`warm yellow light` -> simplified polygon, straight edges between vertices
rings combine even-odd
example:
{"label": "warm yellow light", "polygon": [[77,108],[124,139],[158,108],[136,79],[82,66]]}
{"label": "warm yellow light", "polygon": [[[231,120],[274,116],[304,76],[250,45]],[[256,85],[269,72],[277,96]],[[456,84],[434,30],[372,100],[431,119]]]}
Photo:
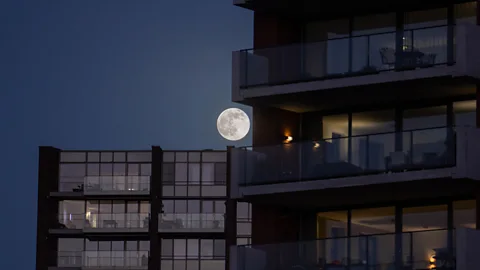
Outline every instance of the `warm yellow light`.
{"label": "warm yellow light", "polygon": [[285,142],[290,143],[292,140],[293,142],[293,137],[291,136],[286,136]]}
{"label": "warm yellow light", "polygon": [[432,255],[429,260],[430,262],[431,263],[435,263],[436,260],[434,256]]}
{"label": "warm yellow light", "polygon": [[321,147],[319,146],[321,145],[317,142],[314,142],[314,146],[312,147],[317,148]]}

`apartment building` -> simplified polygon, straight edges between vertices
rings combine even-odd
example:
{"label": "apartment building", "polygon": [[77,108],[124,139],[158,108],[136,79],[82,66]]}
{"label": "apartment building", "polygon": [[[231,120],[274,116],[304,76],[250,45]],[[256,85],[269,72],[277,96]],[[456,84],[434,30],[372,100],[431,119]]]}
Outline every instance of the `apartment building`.
{"label": "apartment building", "polygon": [[378,270],[455,269],[476,269],[480,249],[476,245],[480,239],[476,229],[480,227],[480,108],[480,5],[479,1],[434,1],[430,3],[420,1],[346,2],[303,0],[235,0],[234,4],[242,8],[250,9],[254,16],[253,48],[232,52],[232,101],[251,106],[253,110],[253,145],[231,149],[231,197],[240,202],[250,202],[252,210],[252,236],[250,245],[238,244],[230,249],[230,269],[243,270],[325,269]]}
{"label": "apartment building", "polygon": [[238,225],[238,243],[250,244],[250,215],[248,204],[228,200],[227,151],[164,151],[159,146],[147,151],[66,151],[51,147],[39,147],[37,254],[36,270],[59,269],[89,269],[116,270],[120,269],[207,270],[225,270],[227,244],[236,242]]}

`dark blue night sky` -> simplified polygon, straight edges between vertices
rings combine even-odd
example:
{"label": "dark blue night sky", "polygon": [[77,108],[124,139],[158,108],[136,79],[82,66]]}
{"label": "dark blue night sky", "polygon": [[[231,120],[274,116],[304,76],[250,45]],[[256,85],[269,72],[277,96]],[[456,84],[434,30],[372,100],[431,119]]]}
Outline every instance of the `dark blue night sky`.
{"label": "dark blue night sky", "polygon": [[[231,88],[231,51],[252,47],[253,13],[234,6],[231,0],[177,0],[171,1],[151,0],[0,0],[0,135],[2,146],[0,178],[2,182],[0,197],[3,205],[0,227],[4,233],[0,250],[0,269],[31,270],[35,264],[36,213],[38,145],[49,145],[71,149],[148,149],[152,145],[159,145],[166,149],[201,149],[208,148],[223,149],[228,143],[218,135],[215,125],[216,118],[222,110],[233,105],[230,100]],[[249,137],[237,144],[247,146],[251,142]]]}

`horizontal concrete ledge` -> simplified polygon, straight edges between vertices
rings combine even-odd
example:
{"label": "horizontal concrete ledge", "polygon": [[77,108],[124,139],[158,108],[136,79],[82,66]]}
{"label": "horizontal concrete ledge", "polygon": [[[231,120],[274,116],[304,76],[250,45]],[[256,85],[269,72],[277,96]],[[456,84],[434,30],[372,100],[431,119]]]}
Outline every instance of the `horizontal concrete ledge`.
{"label": "horizontal concrete ledge", "polygon": [[243,92],[243,98],[249,98],[302,92],[322,90],[368,85],[394,82],[423,79],[450,76],[459,76],[462,74],[458,74],[456,65],[450,66],[445,65],[419,69],[403,71],[387,71],[376,74],[352,77],[339,78],[287,84],[254,87],[242,90]]}
{"label": "horizontal concrete ledge", "polygon": [[456,167],[447,168],[427,170],[403,172],[378,174],[374,175],[367,175],[321,180],[316,180],[301,182],[296,182],[256,186],[242,187],[239,189],[241,196],[248,196],[279,193],[315,190],[338,188],[368,185],[411,181],[429,179],[446,178],[455,176]]}

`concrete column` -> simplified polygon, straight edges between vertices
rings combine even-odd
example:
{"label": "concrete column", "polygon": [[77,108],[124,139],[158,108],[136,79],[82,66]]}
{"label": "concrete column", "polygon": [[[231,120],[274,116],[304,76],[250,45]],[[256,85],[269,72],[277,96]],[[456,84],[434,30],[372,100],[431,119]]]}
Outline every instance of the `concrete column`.
{"label": "concrete column", "polygon": [[150,189],[150,213],[149,234],[150,244],[149,269],[161,269],[161,261],[160,257],[161,251],[161,242],[158,235],[159,215],[162,211],[162,200],[163,188],[162,179],[163,151],[160,147],[156,146],[152,146],[152,162],[151,166]]}
{"label": "concrete column", "polygon": [[52,147],[40,146],[39,150],[38,183],[37,223],[36,259],[36,270],[46,270],[50,266],[56,266],[57,261],[58,239],[49,235],[49,228],[55,228],[58,223],[58,202],[55,200],[50,198],[50,192],[54,191],[58,191],[59,176],[60,150]]}
{"label": "concrete column", "polygon": [[232,256],[231,251],[231,246],[235,246],[237,243],[237,201],[231,198],[231,169],[230,171],[231,165],[231,151],[233,147],[229,146],[227,149],[227,196],[226,207],[225,226],[226,260],[226,270],[231,270],[231,264],[230,266]]}

